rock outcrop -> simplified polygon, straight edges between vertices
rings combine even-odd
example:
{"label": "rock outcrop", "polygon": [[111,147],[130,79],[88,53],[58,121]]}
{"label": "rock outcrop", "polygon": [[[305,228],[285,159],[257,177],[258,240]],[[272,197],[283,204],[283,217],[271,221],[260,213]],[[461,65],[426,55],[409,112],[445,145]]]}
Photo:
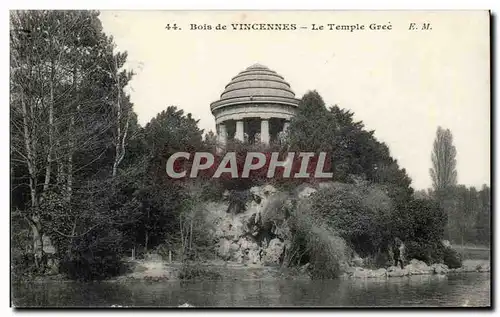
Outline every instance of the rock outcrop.
{"label": "rock outcrop", "polygon": [[386,269],[382,268],[374,270],[362,268],[363,267],[352,267],[348,269],[347,269],[341,277],[344,278],[386,278],[388,273]]}
{"label": "rock outcrop", "polygon": [[433,274],[435,270],[431,267],[430,267],[424,262],[416,259],[412,259],[409,264],[405,266],[405,270],[407,270],[410,276],[411,275],[424,275]]}
{"label": "rock outcrop", "polygon": [[434,274],[438,274],[443,275],[448,273],[449,271],[449,270],[448,266],[444,264],[439,263],[437,264],[432,264],[431,267]]}
{"label": "rock outcrop", "polygon": [[[244,209],[236,213],[228,212],[229,202],[215,203],[211,203],[207,208],[209,215],[209,220],[214,226],[214,237],[218,242],[217,253],[220,258],[226,261],[241,263],[269,265],[275,265],[279,264],[284,252],[285,248],[289,243],[286,239],[289,229],[285,226],[278,226],[275,222],[271,221],[264,223],[263,218],[266,218],[266,208],[272,201],[278,192],[273,186],[269,185],[252,187],[249,191],[249,199],[246,204]],[[224,197],[229,198],[228,194]]]}
{"label": "rock outcrop", "polygon": [[412,259],[409,264],[402,269],[402,268],[395,266],[391,266],[386,269],[382,268],[373,270],[360,267],[350,267],[346,269],[342,277],[346,278],[374,278],[397,277],[401,277],[413,275],[424,275],[441,274],[439,275],[447,274],[449,270],[447,266],[443,264],[434,264],[431,266],[429,266],[424,262],[414,259]]}
{"label": "rock outcrop", "polygon": [[390,277],[399,277],[406,276],[410,275],[410,273],[406,267],[403,269],[399,268],[401,267],[392,266],[387,269],[387,276]]}
{"label": "rock outcrop", "polygon": [[[283,194],[270,185],[252,187],[247,193],[249,197],[243,210],[229,209],[230,194],[226,192],[224,202],[211,203],[206,206],[208,213],[208,219],[212,224],[213,236],[218,241],[217,253],[220,258],[225,261],[248,265],[259,266],[263,265],[270,266],[281,264],[285,251],[290,245],[290,228],[281,220],[277,220],[274,213],[288,201],[278,198]],[[387,268],[373,269],[363,268],[365,262],[352,251],[351,257],[340,263],[343,278],[377,278],[400,277],[415,275],[445,275],[449,273],[474,272],[490,272],[489,262],[464,262],[462,267],[457,269],[449,269],[445,264],[434,264],[430,266],[424,262],[413,258],[404,268],[393,266]],[[315,193],[316,189],[307,185],[298,188],[294,195],[300,199],[306,199]],[[328,183],[320,184],[319,188],[332,185]],[[305,268],[303,273],[309,269]]]}

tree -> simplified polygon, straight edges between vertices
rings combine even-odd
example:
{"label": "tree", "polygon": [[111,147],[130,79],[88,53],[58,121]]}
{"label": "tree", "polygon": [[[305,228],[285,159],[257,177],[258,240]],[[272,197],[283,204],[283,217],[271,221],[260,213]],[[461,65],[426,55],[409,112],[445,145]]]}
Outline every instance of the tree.
{"label": "tree", "polygon": [[217,143],[217,137],[214,132],[210,130],[209,132],[205,134],[204,143],[205,148],[209,151],[211,152],[215,152],[216,151]]}
{"label": "tree", "polygon": [[[123,229],[126,233],[130,247],[141,247],[145,252],[162,244],[169,240],[169,244],[176,244],[178,239],[177,234],[180,230],[178,225],[181,214],[181,209],[189,198],[184,184],[168,178],[165,171],[166,162],[170,155],[179,151],[185,151],[192,152],[203,148],[202,137],[203,131],[198,128],[197,121],[190,114],[186,114],[172,105],[160,113],[148,123],[137,133],[143,138],[141,142],[137,142],[136,147],[131,154],[138,157],[134,164],[124,170],[129,172],[127,179],[130,185],[129,196],[123,202],[137,201],[137,216],[133,222],[129,222]],[[130,215],[134,211],[129,211]]]}
{"label": "tree", "polygon": [[168,158],[169,155],[177,151],[190,151],[201,148],[203,130],[200,130],[197,125],[199,120],[195,120],[190,113],[184,115],[184,111],[174,106],[170,106],[160,113],[147,124],[144,129],[145,139],[150,152],[151,157],[160,156]]}
{"label": "tree", "polygon": [[407,174],[405,168],[401,169],[397,161],[391,157],[388,146],[384,143],[377,140],[374,136],[374,131],[366,131],[362,121],[354,121],[352,112],[342,109],[337,106],[330,107],[330,112],[335,119],[337,130],[335,134],[335,144],[333,156],[334,176],[337,180],[348,181],[352,177],[349,175],[357,175],[362,177],[369,181],[383,185],[387,190],[390,197],[394,200],[396,204],[403,204],[412,197],[411,179]]}
{"label": "tree", "polygon": [[475,221],[476,241],[481,244],[490,245],[490,241],[491,237],[490,229],[491,199],[491,191],[489,187],[484,184],[482,188],[478,193],[479,197],[479,204],[480,208],[477,213]]}
{"label": "tree", "polygon": [[302,98],[296,115],[291,119],[289,130],[289,140],[290,150],[294,151],[311,152],[318,152],[320,151],[331,152],[333,148],[335,127],[333,119],[328,113],[323,100],[317,91],[308,91]]}
{"label": "tree", "polygon": [[438,127],[436,134],[436,138],[434,142],[432,156],[431,154],[432,163],[432,167],[430,170],[434,191],[439,192],[444,191],[456,185],[457,183],[456,158],[456,149],[453,143],[453,138],[450,130]]}
{"label": "tree", "polygon": [[455,241],[463,246],[465,240],[469,240],[474,224],[477,209],[477,192],[475,188],[468,188],[463,185],[461,185],[454,188],[454,195],[456,208],[450,211],[448,222],[452,232],[450,234],[453,241]]}
{"label": "tree", "polygon": [[455,218],[451,215],[457,208],[457,200],[455,187],[457,183],[456,158],[456,149],[453,143],[453,138],[450,130],[439,127],[437,128],[436,137],[433,146],[433,150],[431,155],[432,167],[430,173],[433,185],[433,190],[435,197],[448,216],[448,222],[446,230],[448,239],[451,240],[454,230],[452,223]]}
{"label": "tree", "polygon": [[[44,271],[43,235],[50,235],[58,239],[66,239],[66,246],[71,246],[75,240],[108,223],[110,216],[101,214],[104,210],[92,208],[85,204],[97,191],[103,191],[96,183],[102,184],[108,176],[116,174],[116,169],[123,158],[132,105],[123,90],[132,76],[129,72],[119,70],[125,62],[126,54],[114,54],[113,40],[104,34],[98,17],[99,13],[94,11],[12,11],[11,16],[11,100],[11,158],[14,180],[13,195],[19,199],[14,205],[14,217],[21,216],[29,225],[33,235],[33,251],[36,264],[40,271]],[[113,143],[113,134],[118,150],[111,152],[108,145]]]}
{"label": "tree", "polygon": [[290,150],[298,151],[327,152],[330,156],[330,164],[334,179],[343,182],[353,182],[353,176],[362,178],[368,181],[383,185],[392,199],[398,204],[402,204],[409,199],[413,193],[411,186],[411,180],[404,169],[400,168],[397,161],[390,156],[390,152],[386,144],[378,141],[374,136],[374,131],[366,131],[363,122],[354,120],[354,114],[350,111],[341,108],[335,105],[327,109],[323,100],[316,90],[305,94],[301,101],[297,115],[291,121],[289,133]]}

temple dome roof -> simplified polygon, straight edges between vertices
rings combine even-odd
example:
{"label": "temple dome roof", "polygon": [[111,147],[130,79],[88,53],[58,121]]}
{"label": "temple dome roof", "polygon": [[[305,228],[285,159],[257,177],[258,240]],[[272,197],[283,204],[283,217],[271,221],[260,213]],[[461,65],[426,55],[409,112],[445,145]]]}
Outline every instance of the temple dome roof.
{"label": "temple dome roof", "polygon": [[289,84],[283,79],[285,78],[274,71],[263,65],[259,64],[255,64],[242,71],[234,77],[231,80],[226,86],[219,99],[211,104],[211,110],[222,107],[226,107],[235,104],[253,103],[270,104],[287,104],[295,107],[299,104],[294,93],[291,89]]}
{"label": "temple dome roof", "polygon": [[270,96],[295,98],[295,95],[289,85],[282,76],[264,66],[259,64],[256,64],[249,67],[245,70],[241,72],[230,81],[226,86],[224,91],[221,95],[221,99],[228,99],[233,97],[256,96]]}

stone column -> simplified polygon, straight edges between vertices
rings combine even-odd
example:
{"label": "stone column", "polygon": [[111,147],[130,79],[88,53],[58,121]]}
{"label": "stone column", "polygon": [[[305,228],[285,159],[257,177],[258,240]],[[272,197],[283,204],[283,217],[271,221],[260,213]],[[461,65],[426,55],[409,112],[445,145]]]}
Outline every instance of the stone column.
{"label": "stone column", "polygon": [[225,124],[221,123],[220,125],[219,123],[218,136],[217,134],[219,146],[222,148],[224,148],[226,144],[227,134]]}
{"label": "stone column", "polygon": [[261,143],[268,144],[269,144],[270,139],[269,128],[269,121],[267,120],[261,120]]}
{"label": "stone column", "polygon": [[235,139],[236,139],[242,142],[244,141],[244,122],[242,121],[237,121],[236,124],[236,128]]}

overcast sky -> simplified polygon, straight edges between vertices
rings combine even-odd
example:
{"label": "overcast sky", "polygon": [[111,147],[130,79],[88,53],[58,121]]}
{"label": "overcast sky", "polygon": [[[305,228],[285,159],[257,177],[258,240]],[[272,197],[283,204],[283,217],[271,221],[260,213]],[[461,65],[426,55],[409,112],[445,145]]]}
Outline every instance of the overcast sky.
{"label": "overcast sky", "polygon": [[[102,11],[101,16],[105,32],[114,37],[118,49],[129,51],[129,66],[137,73],[129,87],[131,98],[142,125],[170,105],[175,105],[199,119],[201,128],[215,131],[215,124],[209,105],[219,97],[225,86],[238,72],[255,63],[261,63],[282,75],[299,98],[309,90],[317,90],[328,105],[337,104],[354,112],[356,120],[362,120],[368,130],[375,130],[375,137],[389,146],[392,155],[405,168],[412,179],[414,189],[430,188],[431,149],[438,125],[452,130],[457,151],[458,182],[472,187],[490,183],[490,147],[489,24],[487,12],[377,12],[348,11],[332,12],[220,12]],[[295,23],[301,26],[309,26],[307,30],[285,31],[189,31],[190,23],[211,24],[254,23]],[[391,31],[314,31],[310,29],[311,24],[365,24],[367,29],[371,23],[386,24],[392,24]],[[411,22],[420,27],[422,23],[431,23],[432,30],[408,31]],[[166,30],[164,26],[175,23],[183,30]]]}

